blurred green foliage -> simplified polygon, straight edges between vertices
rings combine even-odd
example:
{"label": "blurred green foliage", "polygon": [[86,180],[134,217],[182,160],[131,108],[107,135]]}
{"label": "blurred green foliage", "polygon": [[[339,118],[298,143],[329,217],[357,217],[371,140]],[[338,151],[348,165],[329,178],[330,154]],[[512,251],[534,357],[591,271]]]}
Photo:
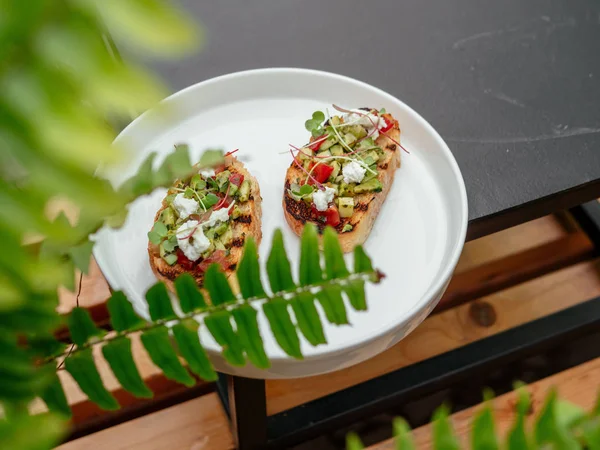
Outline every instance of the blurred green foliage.
{"label": "blurred green foliage", "polygon": [[[36,365],[34,361],[62,351],[51,335],[62,320],[56,311],[58,285],[74,288],[74,266],[86,269],[91,251],[87,236],[101,226],[107,217],[123,214],[131,196],[125,196],[94,175],[97,168],[119,162],[123,153],[111,144],[116,134],[107,119],[131,119],[131,111],[142,111],[154,105],[165,96],[166,90],[150,72],[134,64],[123,64],[116,54],[107,30],[125,45],[152,55],[171,57],[193,49],[199,42],[199,32],[186,15],[163,0],[0,0],[0,235],[3,245],[0,254],[0,369],[0,401],[7,415],[0,422],[0,448],[21,449],[50,448],[62,434],[62,423],[56,415],[28,416],[26,405],[39,395],[61,405],[54,370]],[[53,218],[48,215],[48,203],[57,198],[67,199],[81,213],[74,226],[63,215]],[[41,245],[24,245],[41,240]]]}
{"label": "blurred green foliage", "polygon": [[[463,446],[454,431],[449,416],[448,408],[443,406],[434,413],[431,426],[431,449],[436,450],[460,450],[461,448],[475,450],[563,450],[600,449],[600,396],[595,408],[587,412],[575,405],[557,399],[556,391],[552,390],[547,393],[543,406],[539,411],[534,411],[528,392],[523,386],[517,389],[517,401],[513,423],[505,436],[496,431],[490,392],[486,392],[484,396],[486,403],[473,417],[470,426],[469,445]],[[416,448],[408,426],[404,420],[396,418],[393,424],[394,446],[397,450],[412,450]],[[353,432],[347,436],[346,449],[351,450],[362,450],[364,447],[359,437]],[[526,427],[527,417],[531,419],[532,427]]]}

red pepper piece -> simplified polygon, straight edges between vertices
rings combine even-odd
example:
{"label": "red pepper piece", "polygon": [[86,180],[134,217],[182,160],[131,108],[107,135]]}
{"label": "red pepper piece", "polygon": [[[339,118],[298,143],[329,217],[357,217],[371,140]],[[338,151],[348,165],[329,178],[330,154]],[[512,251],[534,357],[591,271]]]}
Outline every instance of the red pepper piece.
{"label": "red pepper piece", "polygon": [[233,173],[235,174],[230,175],[229,180],[230,183],[237,186],[238,187],[241,185],[244,180],[244,175],[237,173]]}
{"label": "red pepper piece", "polygon": [[[313,178],[319,183],[325,182],[329,177],[333,171],[333,167],[326,164],[320,163],[313,168],[312,174]],[[313,179],[309,180],[309,184],[313,184],[312,180]]]}

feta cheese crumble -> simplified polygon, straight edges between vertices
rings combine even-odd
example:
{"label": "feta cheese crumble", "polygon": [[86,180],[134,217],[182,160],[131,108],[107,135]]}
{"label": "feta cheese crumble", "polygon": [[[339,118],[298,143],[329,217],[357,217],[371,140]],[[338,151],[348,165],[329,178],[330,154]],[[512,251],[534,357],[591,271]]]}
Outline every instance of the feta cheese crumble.
{"label": "feta cheese crumble", "polygon": [[184,194],[180,192],[173,200],[172,205],[181,219],[184,219],[197,212],[199,208],[199,204],[196,200],[192,199],[185,198]]}
{"label": "feta cheese crumble", "polygon": [[349,184],[350,183],[360,183],[363,179],[367,169],[355,161],[352,161],[344,165],[342,172],[343,178],[345,183]]}
{"label": "feta cheese crumble", "polygon": [[206,179],[210,177],[214,177],[215,175],[215,171],[216,170],[208,168],[210,169],[201,169],[199,172],[202,178]]}
{"label": "feta cheese crumble", "polygon": [[218,210],[214,210],[211,214],[208,220],[202,225],[206,225],[211,228],[219,222],[226,222],[230,219],[229,212],[230,208],[233,206],[233,202],[228,208],[222,208]]}
{"label": "feta cheese crumble", "polygon": [[187,258],[192,261],[196,261],[210,246],[210,241],[204,234],[202,225],[199,225],[198,221],[192,220],[186,222],[179,227],[176,232],[177,240],[179,247]]}
{"label": "feta cheese crumble", "polygon": [[324,191],[318,190],[313,193],[313,201],[315,208],[319,211],[326,211],[329,203],[333,201],[335,190],[326,186]]}

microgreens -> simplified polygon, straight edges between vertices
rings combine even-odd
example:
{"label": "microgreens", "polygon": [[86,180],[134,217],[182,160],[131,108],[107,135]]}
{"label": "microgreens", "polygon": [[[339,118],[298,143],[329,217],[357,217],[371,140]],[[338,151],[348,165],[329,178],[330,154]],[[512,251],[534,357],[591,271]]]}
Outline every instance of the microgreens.
{"label": "microgreens", "polygon": [[[303,172],[307,174],[307,180],[310,179],[315,183],[320,190],[325,190],[325,187],[313,177],[312,177],[311,173],[306,170],[303,165],[296,157],[291,149],[290,148],[290,153],[292,156],[294,160],[294,162]],[[312,168],[311,171],[312,173]]]}
{"label": "microgreens", "polygon": [[312,133],[313,137],[321,136],[323,133],[323,129],[322,125],[325,119],[325,115],[320,111],[316,111],[312,114],[312,118],[306,121],[305,124],[306,129]]}
{"label": "microgreens", "polygon": [[219,199],[215,194],[211,193],[208,193],[202,200],[207,209],[218,203]]}
{"label": "microgreens", "polygon": [[301,186],[297,184],[292,184],[288,190],[288,192],[294,200],[299,201],[313,194],[315,189],[312,185],[305,184]]}
{"label": "microgreens", "polygon": [[148,231],[148,237],[151,242],[156,245],[160,244],[163,239],[167,236],[168,231],[166,226],[162,221],[158,221],[154,223],[153,227],[149,233]]}
{"label": "microgreens", "polygon": [[380,115],[386,114],[386,110],[385,108],[381,108],[379,112]]}

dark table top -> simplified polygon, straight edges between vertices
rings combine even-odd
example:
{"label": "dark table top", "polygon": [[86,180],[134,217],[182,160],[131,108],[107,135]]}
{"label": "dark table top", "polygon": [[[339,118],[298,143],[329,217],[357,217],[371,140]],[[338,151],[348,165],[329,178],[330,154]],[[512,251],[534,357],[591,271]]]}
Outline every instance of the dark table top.
{"label": "dark table top", "polygon": [[296,0],[229,0],[211,1],[183,0],[184,8],[204,24],[207,40],[203,51],[184,60],[155,66],[174,90],[229,72],[265,67],[301,67],[336,72],[365,81],[396,95],[424,116],[444,137],[461,167],[469,197],[470,239],[600,197],[600,3],[596,0]]}

